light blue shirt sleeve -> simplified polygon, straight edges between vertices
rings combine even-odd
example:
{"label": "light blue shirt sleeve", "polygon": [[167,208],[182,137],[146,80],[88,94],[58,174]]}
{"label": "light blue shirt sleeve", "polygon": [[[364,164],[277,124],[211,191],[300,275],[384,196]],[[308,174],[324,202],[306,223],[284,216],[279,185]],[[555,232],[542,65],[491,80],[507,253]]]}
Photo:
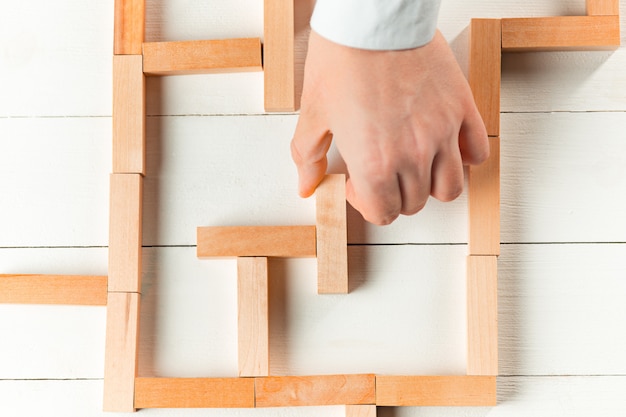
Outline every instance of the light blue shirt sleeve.
{"label": "light blue shirt sleeve", "polygon": [[431,41],[436,31],[440,0],[317,0],[311,21],[311,28],[324,38],[336,43],[355,48],[375,50],[396,50],[420,47]]}

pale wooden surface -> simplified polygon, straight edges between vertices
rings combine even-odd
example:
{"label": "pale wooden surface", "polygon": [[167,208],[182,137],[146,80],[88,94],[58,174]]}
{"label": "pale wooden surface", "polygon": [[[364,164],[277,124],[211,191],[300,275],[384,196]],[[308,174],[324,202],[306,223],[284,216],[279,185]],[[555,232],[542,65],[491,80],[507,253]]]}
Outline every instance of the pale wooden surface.
{"label": "pale wooden surface", "polygon": [[107,276],[45,275],[33,275],[0,275],[0,303],[31,304],[89,305],[94,306],[105,306],[107,302]]}
{"label": "pale wooden surface", "polygon": [[[626,48],[617,51],[505,54],[502,61],[502,248],[499,260],[499,405],[494,408],[418,408],[378,410],[381,416],[606,416],[625,415],[626,369],[626,312],[624,278],[626,270],[626,163],[623,128],[626,124]],[[247,73],[147,79],[148,151],[145,185],[144,264],[139,375],[179,377],[237,376],[236,261],[196,259],[196,227],[201,225],[314,224],[314,200],[300,200],[288,145],[297,119],[291,115],[263,116],[263,74]],[[112,2],[44,1],[6,3],[0,26],[0,218],[0,273],[107,275],[109,173],[111,169]],[[393,374],[462,374],[465,369],[465,262],[467,235],[467,197],[447,205],[432,201],[421,215],[381,228],[365,225],[353,211],[348,212],[351,280],[358,288],[347,296],[317,297],[315,259],[270,260],[272,373],[291,374],[374,372]],[[102,416],[105,315],[103,307],[0,305],[0,345],[0,414],[16,416]],[[192,3],[180,0],[148,2],[147,41],[163,41],[262,36],[262,3],[257,1]],[[552,16],[586,13],[584,0],[482,1],[443,0],[439,25],[466,70],[469,18]],[[345,416],[345,406],[249,410],[144,410],[141,414],[174,417],[206,416],[271,417]]]}

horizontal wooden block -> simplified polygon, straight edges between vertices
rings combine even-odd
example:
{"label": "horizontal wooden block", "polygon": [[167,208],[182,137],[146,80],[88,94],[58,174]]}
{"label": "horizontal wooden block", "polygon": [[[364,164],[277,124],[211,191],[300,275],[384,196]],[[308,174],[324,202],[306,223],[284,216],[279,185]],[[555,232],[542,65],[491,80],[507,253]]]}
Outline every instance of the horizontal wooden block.
{"label": "horizontal wooden block", "polygon": [[376,376],[376,406],[495,406],[497,401],[496,382],[496,377],[490,376]]}
{"label": "horizontal wooden block", "polygon": [[469,237],[469,255],[500,255],[500,137],[489,137],[490,149],[490,157],[479,166],[469,166],[468,185]]}
{"label": "horizontal wooden block", "polygon": [[151,42],[143,44],[143,70],[146,75],[174,75],[262,71],[262,65],[261,42],[259,38],[242,38],[240,39],[210,40],[171,42]]}
{"label": "horizontal wooden block", "polygon": [[108,290],[116,292],[141,292],[141,276],[142,226],[142,199],[143,177],[138,174],[110,174],[110,210],[109,233],[109,269]]}
{"label": "horizontal wooden block", "polygon": [[346,212],[345,175],[341,174],[327,175],[316,190],[316,223],[318,278],[318,294],[347,294],[349,290],[347,246],[347,216]]}
{"label": "horizontal wooden block", "polygon": [[198,227],[197,232],[197,254],[198,258],[218,257],[316,257],[316,237],[315,226],[235,226],[233,227]]}
{"label": "horizontal wooden block", "polygon": [[264,96],[265,110],[269,112],[292,111],[296,110],[295,83],[295,57],[294,53],[295,41],[295,26],[294,22],[295,12],[293,0],[264,0],[264,42],[263,55],[264,77]]}
{"label": "horizontal wooden block", "polygon": [[347,405],[346,410],[345,417],[376,417],[377,413],[376,405]]}
{"label": "horizontal wooden block", "polygon": [[17,304],[48,304],[104,306],[107,302],[107,276],[40,275],[0,275],[0,304],[8,303]]}
{"label": "horizontal wooden block", "polygon": [[131,412],[135,411],[134,400],[135,381],[137,370],[139,315],[140,293],[108,293],[107,312],[104,381],[104,396],[103,405],[104,411],[117,412]]}
{"label": "horizontal wooden block", "polygon": [[619,15],[619,0],[586,0],[586,11],[588,16],[600,15],[604,15],[615,16]]}
{"label": "horizontal wooden block", "polygon": [[498,376],[498,304],[497,300],[498,268],[496,256],[467,256],[467,294],[468,346],[467,375],[483,375]]}
{"label": "horizontal wooden block", "polygon": [[135,408],[253,408],[255,404],[255,383],[253,378],[137,378],[135,382]]}
{"label": "horizontal wooden block", "polygon": [[507,52],[524,51],[584,50],[607,49],[616,49],[620,44],[620,37],[619,16],[568,16],[562,17],[520,18],[502,19],[502,50]]}
{"label": "horizontal wooden block", "polygon": [[501,76],[501,21],[497,19],[472,19],[470,29],[469,83],[478,109],[483,119],[489,136],[500,136],[500,98]]}
{"label": "horizontal wooden block", "polygon": [[332,375],[328,376],[306,376],[298,377],[294,376],[280,377],[256,378],[256,407],[262,407],[322,406],[327,405],[371,405],[375,403],[376,391],[374,375]]}
{"label": "horizontal wooden block", "polygon": [[133,54],[137,55],[141,55],[141,49],[145,34],[145,0],[115,0],[114,33],[114,54],[119,55]]}
{"label": "horizontal wooden block", "polygon": [[113,173],[134,173],[145,174],[145,77],[143,72],[141,55],[120,55],[113,57],[113,106],[112,111],[113,133]]}

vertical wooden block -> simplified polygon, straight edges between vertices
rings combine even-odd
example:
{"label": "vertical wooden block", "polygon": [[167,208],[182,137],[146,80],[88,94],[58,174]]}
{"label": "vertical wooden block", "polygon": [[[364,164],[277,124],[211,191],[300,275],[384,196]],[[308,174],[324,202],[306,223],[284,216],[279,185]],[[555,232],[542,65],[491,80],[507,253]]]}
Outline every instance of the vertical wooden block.
{"label": "vertical wooden block", "polygon": [[619,0],[586,0],[586,10],[588,16],[593,16],[602,15],[615,16],[619,15]]}
{"label": "vertical wooden block", "polygon": [[239,377],[269,376],[269,320],[268,297],[268,262],[266,257],[242,257],[237,259],[238,277],[238,341]]}
{"label": "vertical wooden block", "polygon": [[137,362],[140,294],[135,293],[109,293],[107,305],[106,343],[105,354],[104,389],[104,411],[119,412],[135,412],[134,397],[134,387],[137,370]]}
{"label": "vertical wooden block", "polygon": [[346,417],[376,417],[377,413],[376,406],[374,405],[347,405],[346,408],[346,414],[345,412]]}
{"label": "vertical wooden block", "polygon": [[145,80],[141,55],[121,55],[113,57],[113,173],[136,173],[145,174]]}
{"label": "vertical wooden block", "polygon": [[499,255],[500,251],[500,137],[489,137],[490,156],[483,164],[476,166],[470,166],[468,179],[469,187],[468,197],[469,213],[469,255]]}
{"label": "vertical wooden block", "polygon": [[108,292],[141,292],[141,261],[142,239],[142,195],[143,177],[138,174],[110,174],[110,212],[109,235],[109,269]]}
{"label": "vertical wooden block", "polygon": [[498,315],[497,292],[497,256],[467,256],[467,304],[468,326],[468,348],[467,375],[477,375],[498,376]]}
{"label": "vertical wooden block", "polygon": [[476,104],[485,124],[489,136],[498,136],[500,132],[500,100],[501,78],[501,21],[497,19],[471,19],[469,71],[469,83],[473,93]]}
{"label": "vertical wooden block", "polygon": [[145,0],[115,0],[114,35],[114,54],[119,55],[141,55],[142,51],[141,49],[145,34]]}
{"label": "vertical wooden block", "polygon": [[269,112],[288,111],[294,111],[296,107],[295,100],[295,70],[294,47],[295,30],[294,23],[294,0],[264,0],[264,41],[263,54],[265,99],[265,110]]}
{"label": "vertical wooden block", "polygon": [[316,194],[316,202],[318,278],[318,294],[348,294],[347,236],[347,222],[345,192],[345,177],[342,173],[336,175],[327,175],[317,189]]}

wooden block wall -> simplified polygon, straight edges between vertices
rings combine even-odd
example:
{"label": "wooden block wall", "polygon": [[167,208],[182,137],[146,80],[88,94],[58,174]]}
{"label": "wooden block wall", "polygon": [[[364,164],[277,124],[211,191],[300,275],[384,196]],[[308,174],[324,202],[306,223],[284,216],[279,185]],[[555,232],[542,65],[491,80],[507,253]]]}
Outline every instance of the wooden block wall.
{"label": "wooden block wall", "polygon": [[591,16],[600,15],[616,16],[619,15],[619,0],[586,0],[586,7],[587,15]]}
{"label": "wooden block wall", "polygon": [[115,0],[114,43],[114,55],[141,55],[142,51],[141,48],[144,41],[145,33],[145,0]]}

